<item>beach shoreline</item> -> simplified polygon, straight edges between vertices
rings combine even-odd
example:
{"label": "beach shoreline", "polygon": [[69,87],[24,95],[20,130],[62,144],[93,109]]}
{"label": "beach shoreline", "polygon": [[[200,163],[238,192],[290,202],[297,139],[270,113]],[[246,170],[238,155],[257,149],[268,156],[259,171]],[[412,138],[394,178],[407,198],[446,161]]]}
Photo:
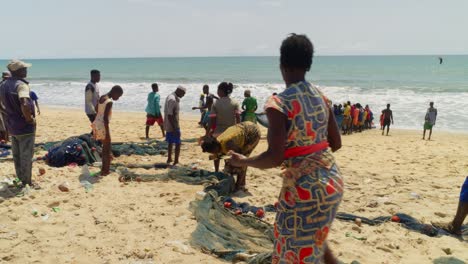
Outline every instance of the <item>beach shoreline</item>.
{"label": "beach shoreline", "polygon": [[[171,181],[119,183],[117,174],[113,173],[99,181],[89,193],[79,183],[80,168],[53,168],[36,161],[33,165],[33,178],[41,184],[42,190],[34,191],[27,197],[2,198],[0,205],[0,258],[11,263],[133,263],[145,261],[149,263],[227,263],[192,247],[188,243],[197,223],[188,208],[189,203],[195,199],[195,193],[203,189],[203,185],[192,185]],[[398,213],[407,213],[425,224],[434,221],[450,221],[455,212],[461,185],[468,172],[468,150],[461,147],[468,145],[468,134],[441,132],[435,128],[432,141],[422,141],[422,130],[403,130],[390,128],[390,136],[382,136],[380,130],[375,129],[342,137],[344,147],[334,154],[344,177],[345,187],[343,200],[338,211],[370,218]],[[339,259],[347,263],[357,260],[363,263],[431,263],[437,258],[447,256],[444,250],[449,248],[452,256],[467,262],[466,242],[447,236],[435,238],[411,231],[391,222],[376,226],[363,225],[359,227],[351,222],[335,220],[328,238],[329,245]],[[37,143],[61,140],[90,131],[89,122],[82,109],[43,107],[41,114],[38,118]],[[237,200],[256,205],[275,204],[281,185],[280,168],[264,170],[249,168],[247,175],[247,186],[252,195]],[[144,142],[145,112],[114,111],[110,125],[112,140],[116,142]],[[212,171],[214,166],[194,140],[182,144],[181,163],[187,165],[194,163],[200,168]],[[195,140],[204,134],[204,130],[197,125],[198,114],[181,113],[182,138]],[[165,156],[141,156],[134,155],[118,157],[112,162],[146,164],[165,162]],[[0,179],[14,175],[13,161],[0,161]],[[262,127],[262,139],[252,155],[266,150],[266,129]],[[173,245],[175,240],[185,244],[189,248],[187,253],[177,252]],[[163,140],[158,127],[152,127],[149,136],[158,140]],[[58,185],[64,182],[70,183],[70,192],[60,192]],[[135,169],[136,173],[166,173],[167,171]],[[47,220],[32,215],[32,209],[49,216]],[[267,213],[265,221],[273,223],[274,213]],[[39,168],[45,168],[46,174],[39,176]],[[59,207],[59,212],[52,211],[52,207]],[[43,155],[46,151],[39,151],[36,156]],[[366,237],[364,241],[352,237]]]}

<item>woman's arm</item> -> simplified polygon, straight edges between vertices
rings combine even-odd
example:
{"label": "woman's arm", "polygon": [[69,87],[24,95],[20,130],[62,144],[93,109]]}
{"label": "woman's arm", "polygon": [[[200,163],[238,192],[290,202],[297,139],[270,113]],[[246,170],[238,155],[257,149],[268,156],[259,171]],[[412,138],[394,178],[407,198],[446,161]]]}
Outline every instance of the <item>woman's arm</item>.
{"label": "woman's arm", "polygon": [[236,112],[235,117],[236,121],[236,125],[237,124],[241,123],[240,113],[238,112]]}
{"label": "woman's arm", "polygon": [[239,154],[235,153],[231,153],[231,164],[235,166],[249,166],[258,168],[262,169],[271,168],[279,166],[283,162],[284,158],[285,147],[287,132],[286,133],[287,120],[286,116],[282,113],[274,109],[270,108],[266,110],[269,123],[268,134],[267,138],[268,144],[268,150],[255,157],[247,158]]}
{"label": "woman's arm", "polygon": [[341,148],[342,144],[341,141],[341,137],[338,126],[331,108],[328,109],[329,112],[328,129],[328,137],[327,139],[331,148],[332,152],[334,152]]}
{"label": "woman's arm", "polygon": [[216,116],[212,116],[210,117],[210,121],[211,127],[209,129],[208,134],[212,135],[214,132],[216,128],[217,124],[217,122],[216,124],[217,120]]}

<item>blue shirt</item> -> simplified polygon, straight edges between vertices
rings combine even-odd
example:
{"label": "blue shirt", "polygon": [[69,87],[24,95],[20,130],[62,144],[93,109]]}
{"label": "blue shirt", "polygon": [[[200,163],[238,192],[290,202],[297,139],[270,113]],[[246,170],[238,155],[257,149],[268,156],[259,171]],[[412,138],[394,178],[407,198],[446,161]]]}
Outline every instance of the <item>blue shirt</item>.
{"label": "blue shirt", "polygon": [[35,92],[33,91],[31,91],[30,94],[30,99],[33,101],[37,101],[39,99]]}
{"label": "blue shirt", "polygon": [[145,110],[147,114],[155,116],[159,116],[161,115],[160,108],[160,96],[158,93],[154,92],[150,92],[148,95],[147,100],[147,106]]}

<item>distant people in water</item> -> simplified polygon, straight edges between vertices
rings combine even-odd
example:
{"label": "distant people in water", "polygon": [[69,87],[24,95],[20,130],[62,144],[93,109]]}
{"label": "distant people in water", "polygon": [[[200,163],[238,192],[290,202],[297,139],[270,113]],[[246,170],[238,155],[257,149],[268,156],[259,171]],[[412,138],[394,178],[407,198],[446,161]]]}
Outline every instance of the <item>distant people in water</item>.
{"label": "distant people in water", "polygon": [[110,124],[110,120],[112,115],[112,111],[113,101],[117,101],[123,94],[123,89],[119,86],[115,84],[108,93],[100,97],[96,106],[96,115],[94,120],[92,124],[94,138],[102,142],[102,159],[101,176],[107,176],[110,172],[111,150],[111,141]]}
{"label": "distant people in water", "polygon": [[424,127],[423,134],[423,141],[425,138],[426,130],[429,130],[429,135],[428,140],[431,140],[431,138],[433,126],[435,126],[437,115],[437,110],[438,109],[434,108],[434,103],[432,102],[430,102],[430,106],[427,110],[425,117]]}
{"label": "distant people in water", "polygon": [[390,110],[390,104],[387,104],[387,108],[382,111],[383,116],[383,120],[382,135],[384,135],[385,129],[385,127],[387,127],[387,131],[386,134],[388,137],[390,127],[391,126],[389,125],[394,123],[393,117],[392,110]]}
{"label": "distant people in water", "polygon": [[252,97],[251,95],[251,91],[249,90],[245,90],[244,95],[245,98],[242,104],[242,110],[245,110],[242,112],[241,119],[243,121],[249,121],[255,123],[257,121],[255,113],[258,107],[256,98]]}
{"label": "distant people in water", "polygon": [[446,223],[434,222],[432,223],[435,227],[443,229],[448,232],[455,235],[460,236],[462,235],[461,228],[465,219],[468,214],[468,178],[467,176],[464,183],[462,186],[457,210],[456,214],[454,218],[450,223]]}
{"label": "distant people in water", "polygon": [[90,80],[86,86],[85,89],[85,111],[88,118],[91,123],[93,123],[96,117],[97,113],[95,108],[100,98],[99,91],[98,83],[99,83],[101,78],[100,71],[93,69],[90,73]]}
{"label": "distant people in water", "polygon": [[442,64],[443,62],[443,58],[442,57],[438,57],[439,61],[439,64]]}
{"label": "distant people in water", "polygon": [[181,142],[181,133],[179,119],[180,103],[180,99],[184,96],[186,92],[186,88],[182,86],[178,86],[175,92],[171,93],[166,99],[164,107],[164,127],[166,131],[166,140],[168,144],[168,153],[167,164],[172,163],[172,152],[175,144],[175,155],[173,165],[178,165],[179,161]]}
{"label": "distant people in water", "polygon": [[147,115],[146,123],[146,127],[145,131],[146,139],[149,139],[149,131],[150,127],[157,123],[161,130],[163,138],[164,136],[165,138],[165,133],[163,125],[163,120],[160,107],[160,96],[158,92],[159,88],[157,83],[153,83],[151,86],[152,90],[153,91],[149,93],[147,97],[147,105],[145,111]]}

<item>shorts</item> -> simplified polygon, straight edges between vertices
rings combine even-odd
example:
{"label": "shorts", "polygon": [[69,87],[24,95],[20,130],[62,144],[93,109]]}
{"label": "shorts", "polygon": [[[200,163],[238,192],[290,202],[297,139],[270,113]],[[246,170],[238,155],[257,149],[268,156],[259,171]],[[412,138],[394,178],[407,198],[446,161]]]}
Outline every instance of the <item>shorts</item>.
{"label": "shorts", "polygon": [[468,177],[466,177],[464,184],[463,183],[462,188],[460,194],[460,202],[463,202],[468,203]]}
{"label": "shorts", "polygon": [[161,116],[157,117],[152,115],[147,115],[146,125],[148,126],[152,126],[157,122],[160,127],[163,123],[163,118]]}
{"label": "shorts", "polygon": [[433,128],[433,124],[432,124],[429,122],[425,122],[424,125],[424,129],[427,130],[431,130]]}
{"label": "shorts", "polygon": [[166,132],[166,142],[170,144],[181,144],[181,134],[179,129],[177,132]]}
{"label": "shorts", "polygon": [[384,128],[386,126],[390,126],[391,122],[391,120],[389,119],[385,119],[384,118],[383,123]]}
{"label": "shorts", "polygon": [[90,122],[93,123],[95,120],[97,115],[95,114],[87,114],[87,116]]}
{"label": "shorts", "polygon": [[210,111],[206,111],[204,114],[202,121],[202,125],[205,126],[209,127],[210,119]]}

